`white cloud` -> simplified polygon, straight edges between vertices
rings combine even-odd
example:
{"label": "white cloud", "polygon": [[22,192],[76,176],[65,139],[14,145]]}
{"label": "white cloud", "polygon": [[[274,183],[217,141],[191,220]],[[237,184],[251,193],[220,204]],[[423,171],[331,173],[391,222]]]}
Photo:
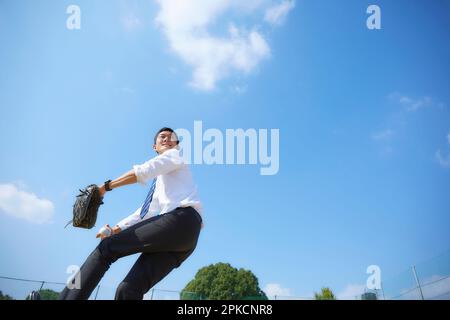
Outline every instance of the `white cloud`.
{"label": "white cloud", "polygon": [[446,156],[444,156],[442,155],[440,150],[437,150],[435,154],[437,160],[440,165],[445,168],[450,168],[450,154],[449,154]]}
{"label": "white cloud", "polygon": [[390,100],[403,106],[407,112],[414,112],[424,108],[431,107],[435,107],[440,109],[444,108],[444,103],[436,101],[432,97],[426,96],[415,98],[410,97],[397,92],[394,92],[389,95]]}
{"label": "white cloud", "polygon": [[237,10],[242,9],[241,14],[245,13],[250,14],[259,7],[261,0],[251,0],[245,3],[235,0],[157,0],[160,9],[155,20],[169,41],[171,50],[187,64],[193,68],[193,72],[190,86],[202,90],[211,90],[215,88],[218,81],[224,78],[234,71],[241,72],[247,74],[255,70],[262,60],[270,56],[270,48],[264,37],[255,27],[249,30],[238,27],[230,21],[226,36],[216,36],[211,34],[211,28],[218,19],[233,9]]}
{"label": "white cloud", "polygon": [[29,222],[40,224],[50,222],[54,212],[54,206],[52,202],[46,199],[40,199],[35,194],[20,190],[14,184],[0,184],[0,211],[17,218],[25,220]]}
{"label": "white cloud", "polygon": [[401,101],[399,102],[402,104],[406,107],[407,111],[412,111],[412,112],[416,111],[421,108],[431,106],[433,102],[433,100],[429,97],[424,97],[414,100],[407,97],[402,97]]}
{"label": "white cloud", "polygon": [[[401,117],[404,118],[405,113],[412,113],[425,108],[431,108],[441,110],[445,108],[445,104],[441,102],[436,99],[429,96],[424,96],[415,98],[402,94],[398,92],[394,92],[388,95],[388,99],[392,102],[401,106],[402,106],[405,112],[402,112]],[[446,168],[450,168],[450,151],[447,155],[443,155],[446,154],[439,149],[435,153],[435,157],[437,161],[442,167]],[[386,131],[384,135],[383,132],[378,134],[372,135],[372,138],[377,141],[389,139],[392,135]],[[450,145],[450,132],[447,136],[447,140]]]}
{"label": "white cloud", "polygon": [[385,129],[387,130],[380,131],[372,134],[372,139],[376,141],[384,141],[388,140],[393,136],[394,132],[390,129]]}
{"label": "white cloud", "polygon": [[232,87],[231,86],[231,91],[237,94],[244,94],[247,90],[247,86],[245,85],[242,86],[236,85]]}
{"label": "white cloud", "polygon": [[138,3],[134,1],[126,0],[119,0],[118,3],[120,15],[119,20],[122,27],[125,31],[130,32],[136,31],[144,26],[144,22],[139,13],[142,12],[142,9]]}
{"label": "white cloud", "polygon": [[264,20],[269,23],[273,25],[280,25],[284,22],[287,15],[295,6],[295,1],[293,0],[285,0],[280,3],[272,6],[266,10]]}
{"label": "white cloud", "polygon": [[[446,168],[450,168],[450,153],[445,156],[442,155],[441,150],[437,150],[435,154],[435,156],[438,162],[442,167]],[[450,132],[447,136],[447,140],[450,147]]]}
{"label": "white cloud", "polygon": [[349,284],[338,294],[337,295],[337,299],[342,300],[355,300],[360,299],[360,297],[365,291],[366,287],[365,285],[357,284]]}
{"label": "white cloud", "polygon": [[280,284],[276,283],[270,283],[266,285],[263,290],[266,294],[268,297],[272,297],[277,296],[286,297],[291,296],[291,292],[290,289],[286,288],[283,288]]}
{"label": "white cloud", "polygon": [[392,137],[393,137],[395,133],[393,130],[389,129],[385,129],[377,132],[372,133],[371,138],[381,149],[380,150],[381,154],[385,156],[391,155],[394,151],[394,149],[391,144],[392,144]]}
{"label": "white cloud", "polygon": [[135,15],[130,13],[130,14],[127,15],[121,18],[121,22],[123,27],[126,31],[131,31],[135,30],[139,28],[143,25],[142,21],[136,16]]}

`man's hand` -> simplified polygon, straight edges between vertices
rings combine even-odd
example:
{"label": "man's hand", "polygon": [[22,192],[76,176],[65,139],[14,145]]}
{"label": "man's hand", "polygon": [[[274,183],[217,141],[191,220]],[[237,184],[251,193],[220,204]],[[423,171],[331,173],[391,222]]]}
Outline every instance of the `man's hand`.
{"label": "man's hand", "polygon": [[122,231],[120,227],[118,226],[114,226],[116,227],[112,228],[112,232],[113,230],[112,234],[116,234]]}
{"label": "man's hand", "polygon": [[104,197],[104,195],[106,192],[105,186],[103,183],[102,185],[97,187],[99,187],[99,192],[101,197]]}
{"label": "man's hand", "polygon": [[98,233],[97,232],[96,238],[101,238],[101,240],[102,240],[112,235],[119,233],[121,230],[122,229],[118,226],[113,227],[115,228],[111,228],[108,223],[106,226],[102,227]]}
{"label": "man's hand", "polygon": [[103,240],[103,239],[112,235],[113,233],[113,231],[111,227],[110,227],[108,223],[106,226],[102,227],[99,231],[96,236],[96,238],[100,238],[99,237]]}

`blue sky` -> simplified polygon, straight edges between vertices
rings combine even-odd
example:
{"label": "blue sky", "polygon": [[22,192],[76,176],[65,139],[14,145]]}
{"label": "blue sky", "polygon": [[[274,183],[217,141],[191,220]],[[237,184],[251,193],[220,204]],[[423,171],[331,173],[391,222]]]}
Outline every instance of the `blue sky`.
{"label": "blue sky", "polygon": [[[79,187],[112,179],[154,155],[151,149],[153,133],[163,126],[193,130],[194,121],[202,121],[204,129],[280,129],[278,174],[262,177],[259,165],[191,165],[204,205],[205,224],[195,254],[154,288],[180,291],[202,266],[225,261],[236,267],[249,269],[259,278],[260,286],[277,295],[307,296],[327,285],[342,297],[356,295],[367,281],[366,267],[378,264],[386,281],[416,264],[449,250],[450,168],[450,46],[447,38],[450,31],[450,1],[282,1],[254,0],[244,6],[231,0],[213,2],[184,1],[184,7],[170,1],[56,1],[0,0],[0,142],[2,153],[0,160],[0,276],[65,282],[67,265],[81,264],[97,243],[96,230],[62,229],[70,218],[73,201]],[[147,189],[135,184],[108,193],[96,225],[113,224],[133,211],[144,201]],[[136,259],[136,255],[116,262],[101,282],[100,298],[109,299]],[[381,30],[368,30],[366,9],[371,3],[381,7]],[[68,30],[66,7],[75,3],[81,10],[81,29]],[[31,288],[2,279],[0,290],[20,298]]]}

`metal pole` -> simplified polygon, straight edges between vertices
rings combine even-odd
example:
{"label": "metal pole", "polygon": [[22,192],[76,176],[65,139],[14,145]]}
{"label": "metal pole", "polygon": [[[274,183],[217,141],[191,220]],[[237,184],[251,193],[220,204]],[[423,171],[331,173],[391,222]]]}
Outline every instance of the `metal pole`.
{"label": "metal pole", "polygon": [[417,285],[418,288],[420,293],[421,299],[424,300],[423,292],[422,291],[419,280],[417,274],[415,266],[412,267],[413,271],[413,272]]}
{"label": "metal pole", "polygon": [[151,292],[151,296],[150,300],[153,300],[153,296],[154,290],[153,288]]}
{"label": "metal pole", "polygon": [[97,298],[97,296],[99,291],[100,285],[98,285],[96,293],[94,299],[95,301]]}
{"label": "metal pole", "polygon": [[45,283],[45,281],[42,281],[41,288],[40,286],[39,293],[41,291]]}
{"label": "metal pole", "polygon": [[380,282],[380,286],[382,293],[383,300],[386,300],[383,287],[382,282]]}

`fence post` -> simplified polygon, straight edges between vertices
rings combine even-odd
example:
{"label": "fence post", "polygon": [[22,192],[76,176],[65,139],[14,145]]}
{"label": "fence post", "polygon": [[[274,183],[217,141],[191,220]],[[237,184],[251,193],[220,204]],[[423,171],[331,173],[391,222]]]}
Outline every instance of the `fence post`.
{"label": "fence post", "polygon": [[422,291],[419,280],[417,274],[415,266],[413,264],[412,270],[413,268],[413,272],[416,282],[418,288],[420,293],[421,299],[424,300],[423,292]]}
{"label": "fence post", "polygon": [[382,282],[380,282],[380,287],[382,294],[383,300],[386,300],[385,296]]}
{"label": "fence post", "polygon": [[95,301],[97,298],[97,296],[99,291],[100,285],[98,285],[96,293],[94,299]]}

